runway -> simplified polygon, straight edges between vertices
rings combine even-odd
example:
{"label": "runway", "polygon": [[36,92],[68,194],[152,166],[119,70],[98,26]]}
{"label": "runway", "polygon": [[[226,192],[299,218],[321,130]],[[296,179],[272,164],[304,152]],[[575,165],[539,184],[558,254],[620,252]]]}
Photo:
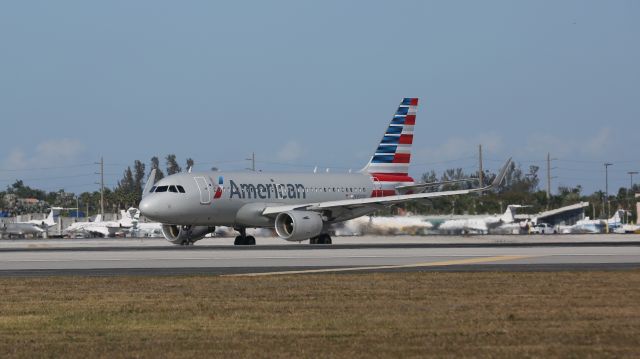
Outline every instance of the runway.
{"label": "runway", "polygon": [[196,274],[253,276],[291,274],[399,271],[510,271],[567,270],[615,270],[640,268],[640,235],[553,236],[489,236],[467,237],[359,237],[335,238],[333,245],[292,244],[273,238],[259,238],[257,246],[245,247],[232,246],[230,239],[207,239],[189,247],[173,246],[161,239],[131,239],[0,241],[0,276],[87,275],[175,275]]}

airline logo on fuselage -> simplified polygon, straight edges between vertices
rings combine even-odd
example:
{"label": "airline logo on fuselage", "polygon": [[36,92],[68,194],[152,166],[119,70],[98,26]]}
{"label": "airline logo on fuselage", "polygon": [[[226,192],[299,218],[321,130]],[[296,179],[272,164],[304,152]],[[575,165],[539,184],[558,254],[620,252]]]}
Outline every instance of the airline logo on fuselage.
{"label": "airline logo on fuselage", "polygon": [[224,187],[224,180],[223,176],[219,176],[218,181],[218,186],[214,195],[214,199],[219,199],[222,195]]}
{"label": "airline logo on fuselage", "polygon": [[274,183],[266,184],[237,184],[232,180],[229,181],[230,189],[230,199],[238,198],[239,199],[306,199],[306,190],[303,184],[278,184]]}

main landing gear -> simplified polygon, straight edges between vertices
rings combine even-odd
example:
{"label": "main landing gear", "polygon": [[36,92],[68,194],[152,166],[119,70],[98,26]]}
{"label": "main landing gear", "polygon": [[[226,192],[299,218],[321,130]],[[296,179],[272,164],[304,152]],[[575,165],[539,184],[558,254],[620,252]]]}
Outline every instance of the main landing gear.
{"label": "main landing gear", "polygon": [[234,245],[255,245],[256,243],[255,237],[246,235],[246,228],[238,228],[240,229],[236,229],[239,233],[240,231],[240,236],[235,237]]}
{"label": "main landing gear", "polygon": [[320,235],[316,237],[310,238],[310,244],[332,244],[332,240],[330,236],[327,234],[320,234]]}

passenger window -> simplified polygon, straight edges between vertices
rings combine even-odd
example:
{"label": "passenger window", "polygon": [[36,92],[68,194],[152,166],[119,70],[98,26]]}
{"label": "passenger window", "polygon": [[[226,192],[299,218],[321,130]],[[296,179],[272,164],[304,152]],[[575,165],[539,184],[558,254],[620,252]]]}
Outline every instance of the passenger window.
{"label": "passenger window", "polygon": [[185,193],[185,189],[182,187],[184,186],[178,185],[176,186],[179,192],[181,193]]}
{"label": "passenger window", "polygon": [[159,186],[157,187],[155,192],[157,193],[162,192],[167,192],[168,186]]}
{"label": "passenger window", "polygon": [[169,188],[169,191],[174,193],[178,193],[178,192],[177,188],[173,185],[172,184]]}

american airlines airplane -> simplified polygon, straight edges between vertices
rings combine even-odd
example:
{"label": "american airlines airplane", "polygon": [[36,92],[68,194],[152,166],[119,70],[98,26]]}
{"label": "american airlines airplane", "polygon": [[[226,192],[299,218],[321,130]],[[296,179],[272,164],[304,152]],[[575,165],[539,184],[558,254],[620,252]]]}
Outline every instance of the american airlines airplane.
{"label": "american airlines airplane", "polygon": [[485,191],[501,184],[511,160],[509,159],[492,184],[482,188],[436,192],[424,192],[431,184],[416,184],[408,174],[418,98],[404,98],[400,104],[368,164],[359,172],[342,174],[322,173],[209,172],[180,173],[168,176],[155,183],[155,169],[151,172],[139,207],[142,214],[150,219],[162,223],[163,237],[175,244],[189,245],[215,230],[215,226],[228,226],[236,229],[240,235],[235,238],[235,245],[255,245],[255,238],[246,234],[246,228],[274,228],[279,237],[288,241],[310,240],[310,244],[331,244],[331,238],[328,232],[330,225],[372,213],[382,208],[403,202]]}

